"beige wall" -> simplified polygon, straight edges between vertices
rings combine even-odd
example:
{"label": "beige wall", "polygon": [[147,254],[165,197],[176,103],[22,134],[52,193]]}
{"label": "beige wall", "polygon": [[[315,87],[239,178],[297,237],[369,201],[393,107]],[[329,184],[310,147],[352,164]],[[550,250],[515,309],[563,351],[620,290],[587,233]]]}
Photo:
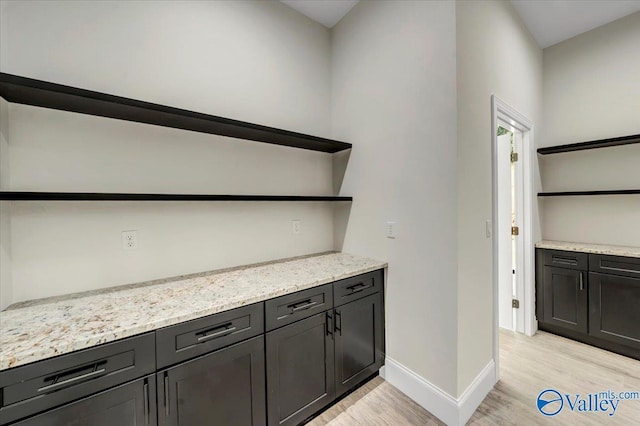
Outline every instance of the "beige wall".
{"label": "beige wall", "polygon": [[[330,136],[330,35],[327,29],[278,2],[119,2],[2,2],[1,71],[322,136]],[[329,250],[333,248],[333,206],[319,203],[130,203],[11,202],[11,214],[2,208],[2,250],[10,245],[12,280],[8,291],[3,277],[2,305],[16,301]],[[8,127],[10,189],[32,190],[325,195],[332,194],[332,164],[330,155],[173,129],[11,104],[2,127]],[[140,248],[136,251],[121,250],[121,231],[138,230]],[[302,219],[302,234],[293,237],[291,230],[291,219]]]}
{"label": "beige wall", "polygon": [[458,146],[457,178],[458,222],[458,300],[457,395],[462,394],[472,381],[491,360],[493,347],[492,252],[491,239],[485,236],[485,222],[492,217],[491,149],[491,95],[495,94],[534,123],[535,129],[539,127],[542,89],[542,53],[530,35],[511,4],[503,1],[458,1],[456,5],[458,111],[457,116]]}
{"label": "beige wall", "polygon": [[[640,134],[640,53],[640,12],[548,48],[544,50],[544,127],[540,145],[549,146],[635,134]],[[640,246],[640,195],[625,196],[545,198],[542,203],[544,216],[542,235],[545,239],[634,246]],[[640,189],[640,144],[620,147],[544,156],[540,160],[543,189],[547,191],[626,189]]]}
{"label": "beige wall", "polygon": [[[355,196],[343,243],[344,251],[386,260],[390,263],[386,291],[386,339],[388,356],[451,395],[456,392],[456,183],[455,10],[454,2],[403,1],[399,2],[361,2],[334,28],[332,36],[333,60],[332,110],[334,137],[353,141],[355,147],[349,160],[341,192]],[[397,223],[397,239],[388,239],[385,235],[385,224],[389,220]]]}

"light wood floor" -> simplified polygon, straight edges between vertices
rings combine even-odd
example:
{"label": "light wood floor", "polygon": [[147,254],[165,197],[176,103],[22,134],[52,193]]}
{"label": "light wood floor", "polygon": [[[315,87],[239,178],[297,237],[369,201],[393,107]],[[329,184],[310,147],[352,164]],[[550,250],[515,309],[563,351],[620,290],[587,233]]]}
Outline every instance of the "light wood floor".
{"label": "light wood floor", "polygon": [[[536,409],[536,398],[542,390],[552,388],[571,395],[593,393],[609,390],[616,391],[640,391],[640,362],[548,333],[539,332],[533,338],[501,330],[500,337],[500,367],[501,379],[473,415],[468,424],[477,425],[640,425],[640,401],[621,401],[615,415],[610,417],[602,413],[574,413],[565,408],[555,417],[544,417]],[[371,381],[312,421],[310,426],[373,425],[444,425],[439,420],[423,409],[394,387],[379,377]]]}

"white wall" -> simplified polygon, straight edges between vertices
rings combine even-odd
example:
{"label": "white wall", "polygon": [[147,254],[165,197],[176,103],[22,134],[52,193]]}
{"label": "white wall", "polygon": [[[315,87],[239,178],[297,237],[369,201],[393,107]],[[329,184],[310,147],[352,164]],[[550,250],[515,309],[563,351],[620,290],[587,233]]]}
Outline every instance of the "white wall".
{"label": "white wall", "polygon": [[461,395],[492,358],[493,342],[492,250],[491,239],[486,237],[485,222],[492,219],[491,142],[491,95],[495,94],[534,123],[536,130],[540,124],[542,85],[542,53],[510,3],[502,1],[457,1],[456,8],[458,111],[457,120],[458,142],[457,185],[458,209],[458,338],[457,359],[458,365],[457,394]]}
{"label": "white wall", "polygon": [[[11,203],[4,201],[0,201],[0,311],[10,304],[13,298],[12,273],[10,249],[11,247]],[[0,190],[5,190],[9,188],[9,149],[7,140],[8,130],[8,113],[9,105],[4,99],[0,98]]]}
{"label": "white wall", "polygon": [[[386,317],[387,355],[445,392],[455,394],[456,384],[456,157],[455,6],[453,2],[406,1],[402,2],[360,2],[334,29],[332,35],[333,63],[332,109],[334,138],[352,141],[355,147],[349,160],[341,192],[355,195],[346,229],[343,248],[347,252],[388,260],[389,264],[386,298]],[[385,224],[388,220],[397,222],[397,239],[385,238]]]}
{"label": "white wall", "polygon": [[[3,41],[0,52],[0,71],[322,136],[330,135],[330,31],[278,2],[148,2],[144,1],[70,2],[47,1],[1,2]],[[333,208],[327,203],[122,203],[12,202],[10,244],[2,232],[2,247],[11,244],[12,292],[2,291],[2,302],[24,300],[333,249]],[[8,110],[8,133],[10,188],[14,190],[89,191],[328,195],[332,194],[332,162],[329,154],[312,152],[166,128],[11,104]],[[121,251],[120,232],[133,229],[139,232],[140,250]],[[302,234],[292,238],[291,219],[302,219]]]}
{"label": "white wall", "polygon": [[[541,143],[544,147],[635,134],[640,134],[640,53],[640,13],[636,13],[548,48],[544,50],[544,126]],[[545,239],[634,246],[640,246],[640,195],[627,196],[547,198],[543,202],[543,235]],[[544,191],[627,189],[640,189],[640,144],[614,148],[541,156],[541,173]]]}

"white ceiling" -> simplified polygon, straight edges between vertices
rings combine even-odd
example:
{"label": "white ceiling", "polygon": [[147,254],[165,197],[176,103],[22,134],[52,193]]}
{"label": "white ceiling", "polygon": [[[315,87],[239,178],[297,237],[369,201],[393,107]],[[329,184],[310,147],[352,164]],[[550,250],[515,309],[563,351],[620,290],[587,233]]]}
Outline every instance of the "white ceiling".
{"label": "white ceiling", "polygon": [[[511,0],[518,13],[540,47],[545,48],[631,14],[640,11],[640,0]],[[338,22],[357,4],[359,0],[279,0],[283,3],[327,27],[332,28]]]}
{"label": "white ceiling", "polygon": [[511,0],[518,13],[540,47],[545,48],[593,29],[636,12],[640,11],[640,0]]}
{"label": "white ceiling", "polygon": [[339,22],[355,5],[360,0],[279,0],[283,3],[312,19],[320,23],[326,27],[331,28]]}

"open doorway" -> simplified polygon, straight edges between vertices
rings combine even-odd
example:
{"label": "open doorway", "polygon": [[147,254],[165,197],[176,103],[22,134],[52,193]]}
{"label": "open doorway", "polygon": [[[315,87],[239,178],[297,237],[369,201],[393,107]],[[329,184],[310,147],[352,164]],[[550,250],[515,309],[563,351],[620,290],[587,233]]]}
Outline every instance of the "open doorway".
{"label": "open doorway", "polygon": [[496,367],[496,382],[499,377],[499,331],[500,327],[526,334],[532,336],[537,329],[535,319],[533,225],[533,189],[532,166],[534,153],[533,144],[533,123],[496,96],[492,96],[492,131],[493,231],[492,239],[493,255],[493,280],[494,320],[493,329],[494,347],[493,356]]}
{"label": "open doorway", "polygon": [[518,314],[520,311],[520,302],[523,298],[524,288],[523,270],[524,254],[523,236],[520,232],[524,208],[523,203],[524,181],[523,183],[522,154],[523,132],[511,125],[499,119],[497,130],[497,140],[498,220],[495,226],[497,234],[499,250],[498,290],[499,296],[499,327],[511,331],[524,332],[524,323]]}

